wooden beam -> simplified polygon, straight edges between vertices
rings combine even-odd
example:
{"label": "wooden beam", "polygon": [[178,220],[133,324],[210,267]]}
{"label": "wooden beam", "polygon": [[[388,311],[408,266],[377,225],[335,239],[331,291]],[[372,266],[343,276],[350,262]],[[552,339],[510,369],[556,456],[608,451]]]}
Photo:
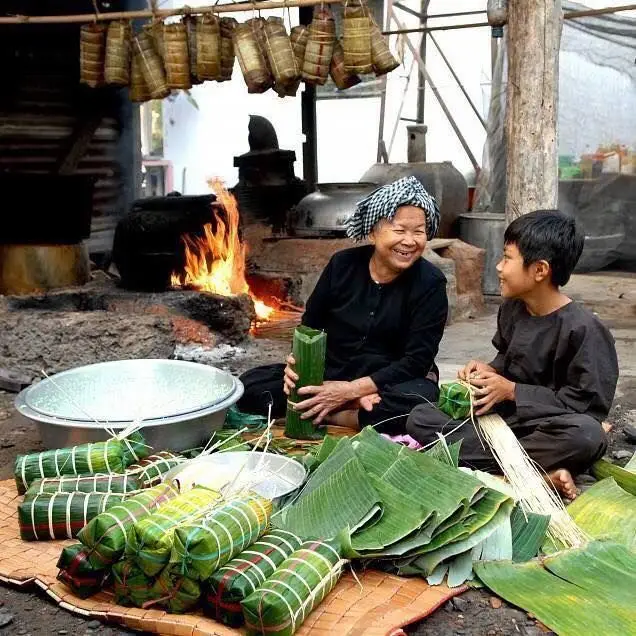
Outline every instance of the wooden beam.
{"label": "wooden beam", "polygon": [[559,49],[562,25],[561,0],[546,2],[542,0],[510,0],[508,18],[508,71],[506,121],[507,143],[507,183],[506,218],[508,223],[522,215],[537,209],[552,209],[558,206],[557,119],[558,91]]}

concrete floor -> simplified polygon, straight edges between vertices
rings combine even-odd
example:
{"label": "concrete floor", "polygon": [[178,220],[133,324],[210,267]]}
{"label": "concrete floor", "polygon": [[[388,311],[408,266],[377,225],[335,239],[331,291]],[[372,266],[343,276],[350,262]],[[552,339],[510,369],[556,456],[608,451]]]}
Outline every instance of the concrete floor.
{"label": "concrete floor", "polygon": [[[612,273],[574,276],[564,291],[574,299],[596,313],[610,329],[615,338],[620,367],[620,377],[616,400],[627,397],[626,392],[636,389],[636,274]],[[455,323],[447,327],[441,345],[437,360],[442,378],[447,379],[455,377],[457,369],[462,364],[473,358],[489,361],[494,357],[495,351],[491,344],[491,340],[496,330],[496,320],[498,299],[494,299],[486,304],[486,314],[475,319]]]}

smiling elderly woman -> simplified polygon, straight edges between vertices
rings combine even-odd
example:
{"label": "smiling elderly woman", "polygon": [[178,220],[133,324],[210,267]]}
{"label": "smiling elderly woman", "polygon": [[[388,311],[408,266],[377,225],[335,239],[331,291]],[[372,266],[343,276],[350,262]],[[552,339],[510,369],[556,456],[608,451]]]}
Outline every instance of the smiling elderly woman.
{"label": "smiling elderly woman", "polygon": [[[415,177],[407,177],[380,188],[359,203],[347,226],[347,236],[357,241],[367,238],[370,244],[341,251],[332,257],[307,302],[302,321],[304,325],[327,332],[325,383],[319,387],[305,387],[298,391],[304,399],[295,406],[316,423],[338,424],[357,428],[373,424],[382,432],[403,433],[407,415],[417,405],[426,401],[436,402],[438,395],[438,373],[434,362],[447,318],[448,308],[445,277],[436,267],[422,258],[428,239],[435,236],[439,222],[439,210],[436,202]],[[238,406],[244,412],[266,414],[271,401],[273,417],[283,417],[288,396],[298,378],[293,370],[294,360],[289,356],[287,363],[255,368],[241,376],[246,391]]]}

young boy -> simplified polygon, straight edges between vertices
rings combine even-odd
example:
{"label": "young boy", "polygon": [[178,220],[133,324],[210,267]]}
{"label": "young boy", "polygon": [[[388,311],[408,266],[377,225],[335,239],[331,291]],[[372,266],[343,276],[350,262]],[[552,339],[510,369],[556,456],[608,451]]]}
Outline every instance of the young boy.
{"label": "young boy", "polygon": [[[494,411],[505,419],[530,457],[546,471],[559,491],[569,499],[577,496],[572,474],[583,472],[605,453],[607,443],[601,423],[607,416],[614,397],[618,376],[618,365],[614,341],[607,328],[589,311],[563,294],[559,288],[567,283],[582,251],[584,239],[577,231],[575,221],[557,211],[541,210],[522,216],[510,224],[504,235],[504,256],[497,266],[502,296],[506,299],[499,310],[497,331],[492,342],[498,352],[491,364],[472,360],[459,373],[459,377],[476,387],[476,416]],[[416,406],[407,420],[407,432],[420,443],[426,445],[435,441],[438,433],[448,433],[461,423],[450,420],[431,404]],[[446,438],[450,442],[462,439],[461,460],[466,465],[483,470],[497,471],[497,465],[488,448],[483,447],[471,423],[467,422]]]}

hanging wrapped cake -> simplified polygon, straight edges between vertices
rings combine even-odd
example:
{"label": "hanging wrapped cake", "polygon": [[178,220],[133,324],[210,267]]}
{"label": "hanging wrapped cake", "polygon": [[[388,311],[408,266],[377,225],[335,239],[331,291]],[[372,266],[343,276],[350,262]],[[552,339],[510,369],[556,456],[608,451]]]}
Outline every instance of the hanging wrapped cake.
{"label": "hanging wrapped cake", "polygon": [[297,89],[300,70],[297,63],[291,41],[288,35],[282,18],[270,17],[265,23],[264,27],[265,47],[269,65],[275,82],[274,90],[282,97],[289,94],[294,95]]}
{"label": "hanging wrapped cake", "polygon": [[221,66],[221,71],[218,80],[220,82],[227,81],[231,79],[233,71],[235,59],[235,53],[233,39],[233,33],[238,23],[235,18],[223,17],[220,21],[220,31],[221,39],[220,44]]}
{"label": "hanging wrapped cake", "polygon": [[197,24],[196,49],[196,71],[197,77],[201,80],[217,80],[221,75],[221,64],[222,60],[221,41],[221,25],[218,16],[211,14],[207,14],[203,16],[199,16]]}
{"label": "hanging wrapped cake", "polygon": [[346,70],[344,60],[344,54],[342,46],[339,40],[335,43],[330,69],[330,75],[337,88],[340,90],[345,90],[358,84],[362,81],[359,76]]}
{"label": "hanging wrapped cake", "polygon": [[237,25],[233,32],[233,37],[234,49],[246,84],[248,88],[248,93],[263,93],[271,87],[271,77],[259,46],[256,35],[252,26],[249,22]]}
{"label": "hanging wrapped cake", "polygon": [[345,4],[343,24],[343,45],[345,69],[350,73],[359,74],[370,74],[373,70],[373,64],[371,38],[371,20],[364,0],[347,0]]}
{"label": "hanging wrapped cake", "polygon": [[133,50],[139,57],[143,77],[152,99],[162,99],[167,96],[170,92],[167,85],[164,69],[159,55],[156,50],[153,38],[147,31],[141,31],[133,41]]}
{"label": "hanging wrapped cake", "polygon": [[165,55],[164,62],[166,77],[166,82],[169,89],[174,89],[189,90],[192,86],[190,70],[188,36],[186,24],[183,21],[164,25],[164,45]]}
{"label": "hanging wrapped cake", "polygon": [[92,24],[83,25],[80,30],[80,82],[94,88],[98,87],[104,83],[104,61],[106,42],[106,33],[107,25],[102,23],[90,23]]}
{"label": "hanging wrapped cake", "polygon": [[128,86],[130,79],[130,63],[131,49],[132,29],[130,23],[124,20],[114,20],[109,23],[107,31],[104,70],[104,79],[106,84],[121,86]]}
{"label": "hanging wrapped cake", "polygon": [[328,79],[333,50],[336,40],[336,34],[335,23],[331,9],[326,4],[314,8],[313,18],[309,28],[308,40],[306,45],[302,71],[302,79],[310,84],[324,85]]}

